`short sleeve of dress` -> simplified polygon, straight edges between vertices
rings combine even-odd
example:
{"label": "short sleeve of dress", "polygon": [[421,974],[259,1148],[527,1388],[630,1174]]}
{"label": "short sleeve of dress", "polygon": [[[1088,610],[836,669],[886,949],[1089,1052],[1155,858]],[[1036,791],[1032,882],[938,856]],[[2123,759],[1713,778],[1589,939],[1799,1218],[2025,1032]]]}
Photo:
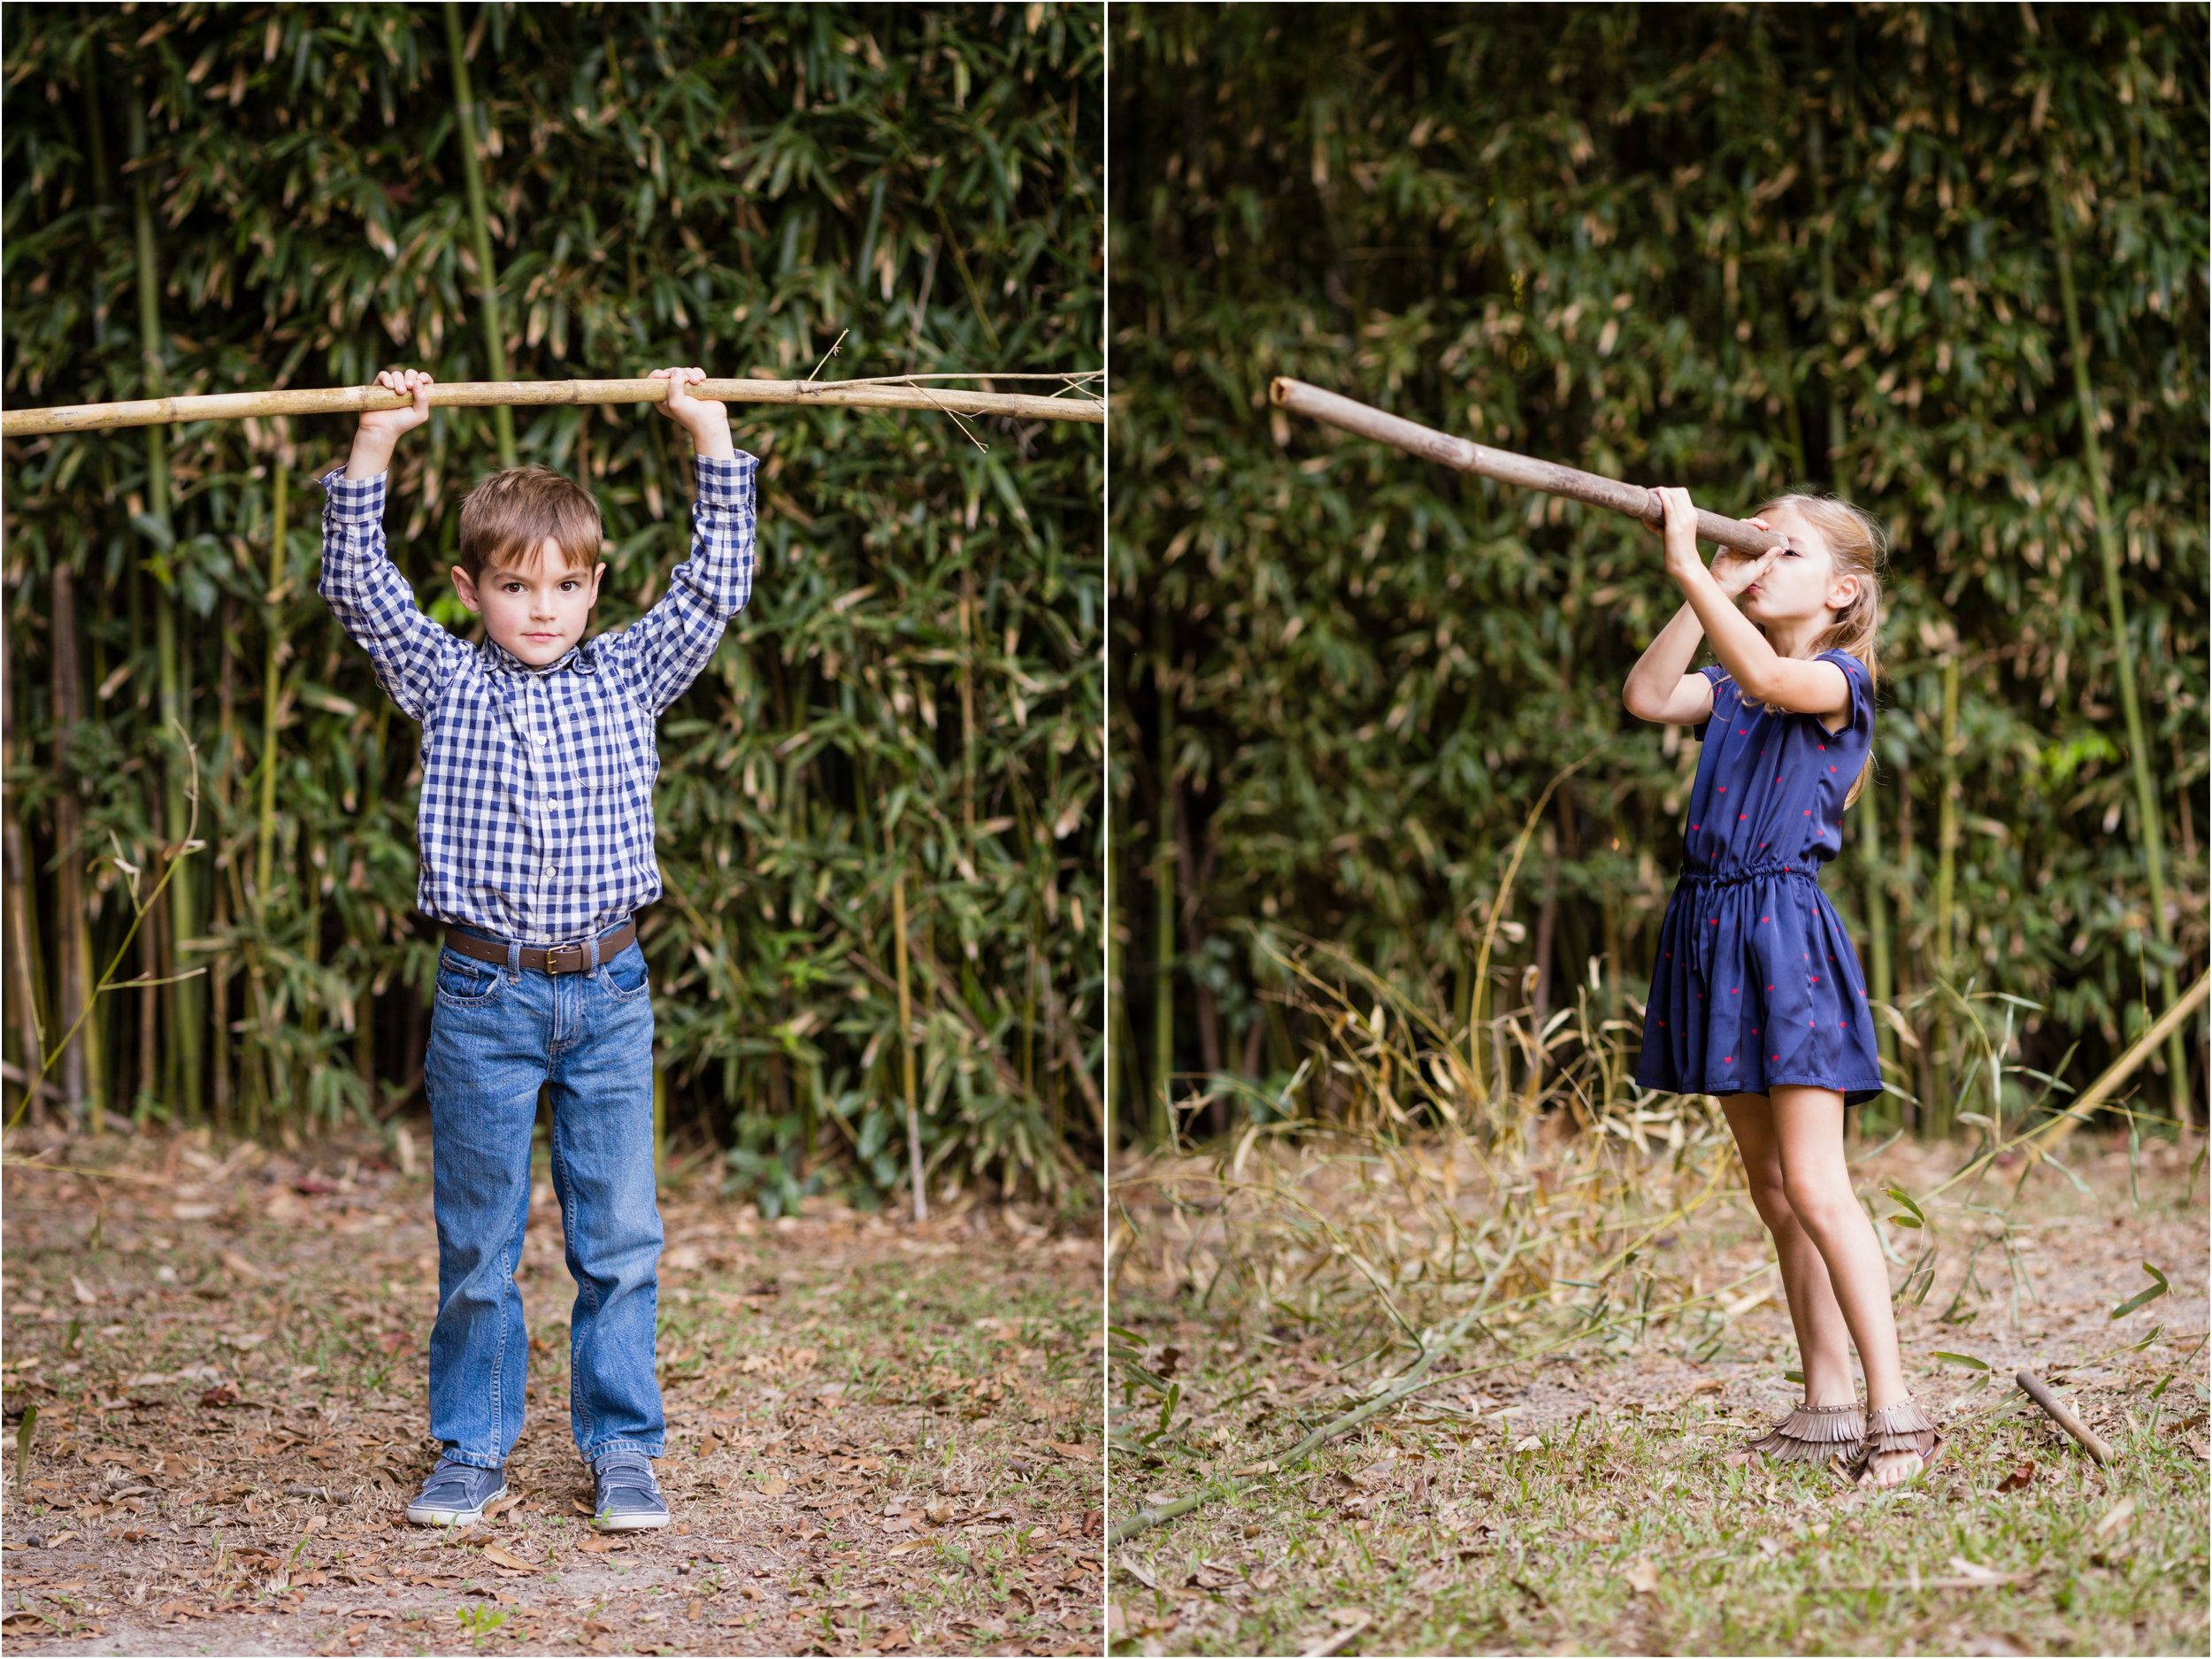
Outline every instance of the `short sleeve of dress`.
{"label": "short sleeve of dress", "polygon": [[1850,721],[1836,733],[1857,749],[1870,744],[1875,711],[1872,678],[1865,664],[1855,656],[1839,649],[1820,653],[1814,660],[1832,662],[1843,671],[1850,686]]}
{"label": "short sleeve of dress", "polygon": [[[1717,699],[1719,684],[1727,675],[1726,668],[1719,664],[1709,664],[1698,671],[1714,686],[1716,700]],[[1693,728],[1693,736],[1701,742],[1704,740],[1710,718],[1709,713],[1708,718],[1698,722]]]}

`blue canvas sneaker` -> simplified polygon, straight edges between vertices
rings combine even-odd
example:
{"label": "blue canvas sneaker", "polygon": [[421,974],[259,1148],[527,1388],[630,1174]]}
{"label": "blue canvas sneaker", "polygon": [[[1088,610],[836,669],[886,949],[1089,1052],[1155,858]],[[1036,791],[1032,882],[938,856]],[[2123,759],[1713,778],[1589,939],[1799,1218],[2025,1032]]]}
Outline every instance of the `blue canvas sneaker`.
{"label": "blue canvas sneaker", "polygon": [[594,1524],[603,1530],[617,1532],[667,1527],[671,1515],[651,1472],[650,1459],[641,1451],[618,1447],[602,1454],[595,1463],[595,1494]]}
{"label": "blue canvas sneaker", "polygon": [[412,1524],[436,1525],[466,1525],[483,1519],[486,1505],[506,1494],[507,1488],[503,1468],[485,1469],[466,1465],[442,1455],[417,1499],[406,1509],[406,1519]]}

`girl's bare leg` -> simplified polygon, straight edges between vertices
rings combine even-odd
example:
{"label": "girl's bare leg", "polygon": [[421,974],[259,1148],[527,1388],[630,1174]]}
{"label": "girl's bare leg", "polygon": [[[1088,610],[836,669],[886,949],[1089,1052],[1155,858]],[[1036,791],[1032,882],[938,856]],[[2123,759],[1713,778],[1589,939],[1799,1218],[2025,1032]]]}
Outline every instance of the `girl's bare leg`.
{"label": "girl's bare leg", "polygon": [[[1907,1399],[1886,1268],[1872,1227],[1855,1196],[1844,1153],[1842,1100],[1836,1090],[1799,1086],[1777,1086],[1770,1092],[1772,1122],[1786,1195],[1791,1213],[1824,1264],[1830,1296],[1856,1346],[1867,1381],[1869,1410],[1878,1409]],[[1909,1478],[1921,1464],[1915,1453],[1881,1454],[1870,1461],[1866,1476],[1876,1486],[1896,1484]],[[1813,1376],[1809,1353],[1806,1377]]]}
{"label": "girl's bare leg", "polygon": [[1771,1105],[1764,1094],[1735,1094],[1719,1097],[1744,1160],[1754,1205],[1775,1240],[1788,1307],[1800,1348],[1809,1406],[1850,1404],[1856,1397],[1848,1350],[1849,1331],[1830,1279],[1828,1266],[1791,1205]]}

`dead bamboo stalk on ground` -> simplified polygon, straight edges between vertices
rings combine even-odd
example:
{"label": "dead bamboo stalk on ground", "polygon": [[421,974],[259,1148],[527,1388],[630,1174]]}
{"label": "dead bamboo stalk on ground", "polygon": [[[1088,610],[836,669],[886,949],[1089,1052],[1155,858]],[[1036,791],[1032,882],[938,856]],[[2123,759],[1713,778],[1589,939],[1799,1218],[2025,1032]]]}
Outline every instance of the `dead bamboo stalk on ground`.
{"label": "dead bamboo stalk on ground", "polygon": [[[1479,444],[1413,422],[1293,379],[1279,376],[1271,384],[1271,399],[1277,407],[1392,446],[1462,472],[1609,509],[1647,522],[1657,521],[1663,514],[1655,495],[1647,488]],[[1700,509],[1697,515],[1699,537],[1755,558],[1777,542],[1775,535],[1746,523]]]}
{"label": "dead bamboo stalk on ground", "polygon": [[[889,409],[1103,424],[1105,403],[1087,390],[1087,375],[975,375],[971,380],[1056,380],[1081,393],[1076,397],[970,391],[879,381],[832,381],[709,379],[690,386],[689,395],[703,401]],[[187,396],[0,412],[0,437],[20,437],[204,420],[363,412],[406,407],[409,397],[371,386]],[[433,407],[572,406],[664,402],[667,381],[650,379],[465,381],[431,385],[428,397]]]}
{"label": "dead bamboo stalk on ground", "polygon": [[2150,1057],[2171,1033],[2177,1032],[2212,993],[2212,971],[2208,971],[2185,993],[2053,1121],[2033,1135],[2033,1146],[2039,1153],[2055,1148],[2067,1135]]}
{"label": "dead bamboo stalk on ground", "polygon": [[2082,1423],[2077,1415],[2057,1397],[2044,1380],[2030,1371],[2021,1370],[2016,1372],[2016,1382],[2047,1416],[2085,1448],[2100,1465],[2109,1466],[2114,1460],[2110,1446]]}

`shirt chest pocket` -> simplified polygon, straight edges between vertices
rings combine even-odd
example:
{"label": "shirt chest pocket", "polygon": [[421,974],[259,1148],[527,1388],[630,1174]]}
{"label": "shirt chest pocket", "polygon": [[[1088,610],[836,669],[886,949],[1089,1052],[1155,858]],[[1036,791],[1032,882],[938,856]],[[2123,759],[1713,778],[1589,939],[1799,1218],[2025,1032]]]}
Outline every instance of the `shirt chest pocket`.
{"label": "shirt chest pocket", "polygon": [[588,794],[618,797],[626,788],[633,772],[628,741],[618,726],[609,726],[580,734],[575,770],[578,785]]}
{"label": "shirt chest pocket", "polygon": [[641,772],[633,710],[618,702],[595,712],[598,718],[578,721],[575,736],[575,774],[578,786],[587,793],[618,801],[628,795]]}

